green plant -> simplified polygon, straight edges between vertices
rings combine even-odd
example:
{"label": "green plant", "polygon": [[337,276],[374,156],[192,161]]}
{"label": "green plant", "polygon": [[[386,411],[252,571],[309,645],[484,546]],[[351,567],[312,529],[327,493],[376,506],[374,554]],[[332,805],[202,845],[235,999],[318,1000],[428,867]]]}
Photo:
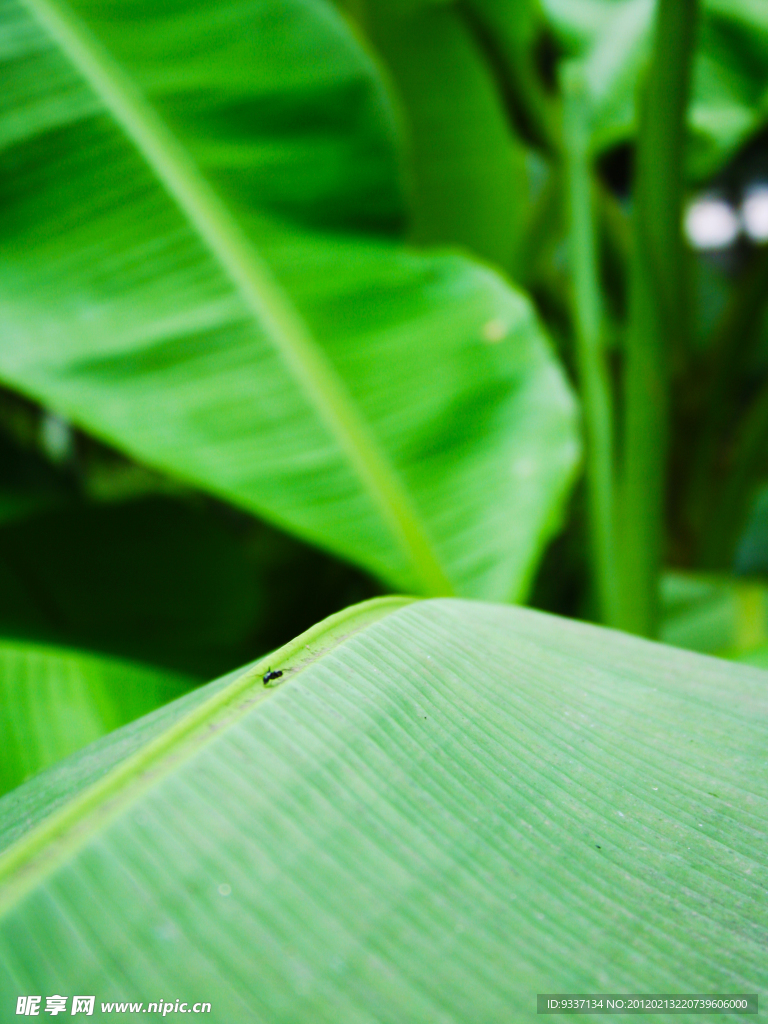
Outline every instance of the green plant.
{"label": "green plant", "polygon": [[[3,999],[42,987],[96,990],[105,1002],[165,999],[186,986],[227,1020],[500,1020],[525,1016],[537,989],[754,990],[764,979],[765,910],[760,900],[767,795],[759,777],[766,678],[761,673],[508,605],[527,601],[669,642],[762,664],[768,639],[766,586],[733,580],[734,553],[760,549],[761,514],[743,531],[766,467],[765,255],[752,252],[734,271],[697,258],[683,246],[681,219],[687,191],[735,173],[768,119],[768,16],[751,0],[346,0],[187,0],[160,8],[138,0],[5,0],[0,17],[5,92],[1,102],[0,437],[0,771],[0,938]],[[585,487],[575,487],[581,448],[575,391],[580,396]],[[267,666],[284,670],[275,688],[262,685]],[[221,674],[267,650],[273,654],[225,677]]]}
{"label": "green plant", "polygon": [[285,673],[277,687],[261,683],[268,660],[194,693],[102,740],[90,755],[75,755],[68,772],[41,776],[5,799],[4,817],[13,825],[21,813],[35,824],[0,860],[5,898],[0,936],[0,990],[5,998],[32,991],[97,992],[98,1003],[141,1003],[140,1020],[153,1000],[211,1001],[214,1018],[266,1021],[475,1020],[534,1019],[537,991],[747,991],[764,985],[767,918],[760,873],[765,871],[764,727],[754,716],[765,708],[765,674],[524,609],[455,600],[418,602],[386,597],[341,613],[268,658]]}

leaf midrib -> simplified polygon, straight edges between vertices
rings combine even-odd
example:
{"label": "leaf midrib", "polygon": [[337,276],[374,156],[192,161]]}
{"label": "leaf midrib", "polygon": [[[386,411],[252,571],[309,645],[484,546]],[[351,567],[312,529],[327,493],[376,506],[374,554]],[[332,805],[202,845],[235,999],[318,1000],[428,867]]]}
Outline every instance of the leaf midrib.
{"label": "leaf midrib", "polygon": [[88,787],[0,854],[0,916],[17,903],[42,877],[47,875],[84,844],[97,828],[116,817],[126,806],[182,760],[186,761],[203,746],[274,693],[282,684],[265,688],[261,677],[268,668],[290,670],[283,683],[373,623],[414,602],[413,598],[386,596],[352,606],[325,619],[277,651],[265,656],[244,671],[228,685],[191,710],[169,728]]}
{"label": "leaf midrib", "polygon": [[266,334],[310,402],[340,446],[421,583],[425,595],[450,596],[454,591],[407,489],[341,379],[313,337],[309,327],[237,221],[192,160],[187,151],[119,65],[71,10],[58,0],[20,0],[25,7],[53,38],[142,156],[241,295],[249,311]]}

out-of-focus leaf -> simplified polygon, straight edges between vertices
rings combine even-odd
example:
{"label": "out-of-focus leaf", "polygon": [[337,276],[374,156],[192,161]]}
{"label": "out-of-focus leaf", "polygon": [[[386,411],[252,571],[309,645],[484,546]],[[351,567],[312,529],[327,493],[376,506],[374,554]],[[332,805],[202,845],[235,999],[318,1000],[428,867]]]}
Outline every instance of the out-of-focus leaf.
{"label": "out-of-focus leaf", "polygon": [[[688,173],[693,180],[705,179],[717,171],[749,137],[761,128],[768,118],[768,6],[759,0],[703,0],[689,111],[690,145],[688,155]],[[594,108],[593,145],[599,151],[632,137],[635,129],[635,100],[639,78],[649,53],[654,0],[541,0],[552,26],[569,52],[583,59]]]}
{"label": "out-of-focus leaf", "polygon": [[650,33],[655,5],[654,0],[625,0],[619,3],[608,3],[604,21],[584,57],[584,78],[592,103],[592,146],[598,152],[630,137],[635,131],[635,101],[639,78],[650,52]]}
{"label": "out-of-focus leaf", "polygon": [[758,647],[753,648],[747,651],[741,652],[733,656],[733,660],[737,661],[743,664],[752,666],[759,669],[768,670],[768,642]]}
{"label": "out-of-focus leaf", "polygon": [[686,646],[701,650],[707,650],[759,668],[768,669],[768,544],[768,491],[764,487],[757,497],[751,515],[737,547],[734,566],[737,577],[697,577],[673,578],[666,582],[666,590],[671,597],[677,591],[678,599],[670,608],[672,633],[677,632]]}
{"label": "out-of-focus leaf", "polygon": [[[0,818],[15,841],[0,860],[0,997],[7,1002],[22,992],[96,992],[98,1001],[155,1000],[167,993],[187,1002],[210,1001],[212,1020],[280,1023],[535,1021],[537,991],[675,991],[754,992],[765,988],[768,912],[764,892],[768,862],[768,790],[763,769],[768,686],[762,672],[524,609],[456,601],[409,603],[390,599],[347,610],[269,658],[284,676],[273,690],[262,685],[263,663],[237,675],[179,713],[163,708],[164,727],[154,715],[0,801]],[[21,836],[13,814],[25,810],[34,826]],[[112,768],[99,777],[98,758]]]}
{"label": "out-of-focus leaf", "polygon": [[6,792],[26,779],[107,733],[178,697],[190,688],[192,681],[182,676],[133,664],[66,650],[0,640],[0,792]]}
{"label": "out-of-focus leaf", "polygon": [[726,576],[671,572],[663,575],[661,592],[662,614],[660,638],[668,644],[722,657],[748,661],[753,653],[768,645],[768,584]]}
{"label": "out-of-focus leaf", "polygon": [[741,575],[757,575],[768,576],[768,487],[764,484],[759,490],[754,500],[745,527],[737,545],[734,560],[734,571]]}
{"label": "out-of-focus leaf", "polygon": [[573,55],[582,54],[594,45],[596,39],[606,27],[606,19],[609,19],[620,5],[625,5],[632,0],[539,0],[547,18],[560,43]]}
{"label": "out-of-focus leaf", "polygon": [[0,163],[3,330],[0,377],[140,460],[206,489],[374,572],[400,589],[503,598],[522,596],[542,545],[554,527],[577,456],[573,398],[528,301],[492,272],[454,256],[424,256],[405,249],[393,239],[403,217],[393,116],[374,67],[333,7],[318,0],[180,3],[169,8],[140,1],[62,4],[55,0],[2,0],[0,15],[4,83],[0,112]]}
{"label": "out-of-focus leaf", "polygon": [[521,254],[518,250],[529,199],[524,147],[510,130],[509,119],[491,67],[463,11],[455,4],[425,4],[404,6],[400,0],[372,0],[366,6],[365,25],[393,77],[407,132],[406,154],[411,183],[412,235],[418,243],[457,243],[514,273]]}

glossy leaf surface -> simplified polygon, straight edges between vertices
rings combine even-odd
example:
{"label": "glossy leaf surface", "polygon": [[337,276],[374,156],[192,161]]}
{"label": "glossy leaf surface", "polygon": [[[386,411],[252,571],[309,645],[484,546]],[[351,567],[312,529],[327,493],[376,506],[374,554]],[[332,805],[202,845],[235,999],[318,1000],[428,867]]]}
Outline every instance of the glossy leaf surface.
{"label": "glossy leaf surface", "polygon": [[402,590],[504,598],[521,596],[542,545],[554,526],[577,456],[573,398],[527,299],[489,270],[452,255],[427,256],[406,249],[396,241],[404,219],[396,124],[375,68],[332,5],[314,0],[185,3],[161,8],[137,0],[78,2],[71,8],[53,0],[3,0],[0,11],[4,88],[0,113],[0,185],[4,210],[0,286],[5,324],[0,350],[0,378],[140,460],[214,493],[372,571]]}

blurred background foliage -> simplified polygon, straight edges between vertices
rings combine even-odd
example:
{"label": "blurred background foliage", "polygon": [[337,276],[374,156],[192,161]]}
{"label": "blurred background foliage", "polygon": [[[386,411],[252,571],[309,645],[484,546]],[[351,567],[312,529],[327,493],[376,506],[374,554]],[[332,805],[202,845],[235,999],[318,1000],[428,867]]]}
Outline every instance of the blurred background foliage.
{"label": "blurred background foliage", "polygon": [[[646,560],[660,604],[637,626],[605,603],[610,589],[590,539],[595,509],[582,473],[595,450],[579,346],[581,305],[573,235],[580,222],[594,245],[593,322],[615,436],[621,436],[637,235],[637,155],[644,145],[642,97],[664,39],[654,41],[654,0],[288,0],[215,4],[192,0],[155,11],[137,0],[3,1],[0,9],[6,88],[0,107],[0,195],[4,326],[0,347],[0,633],[9,643],[1,727],[18,753],[4,770],[4,789],[88,740],[198,683],[272,650],[332,612],[363,598],[397,590],[523,601],[559,614],[612,622],[692,649],[768,664],[768,8],[762,0],[709,0],[688,6],[695,35],[685,78],[683,156],[659,154],[680,176],[680,195],[669,200],[681,246],[670,254],[676,324],[663,357],[670,396],[663,442],[655,454],[663,480],[659,552]],[[98,660],[68,665],[57,702],[39,681],[46,643],[57,666],[66,647],[94,653]],[[629,591],[650,585],[621,568],[621,541],[614,538],[615,573]],[[48,726],[64,707],[84,707],[55,741]],[[580,393],[588,438],[581,464],[573,393]],[[616,500],[610,516],[617,533],[636,510]],[[627,457],[616,443],[606,456],[618,480]]]}

